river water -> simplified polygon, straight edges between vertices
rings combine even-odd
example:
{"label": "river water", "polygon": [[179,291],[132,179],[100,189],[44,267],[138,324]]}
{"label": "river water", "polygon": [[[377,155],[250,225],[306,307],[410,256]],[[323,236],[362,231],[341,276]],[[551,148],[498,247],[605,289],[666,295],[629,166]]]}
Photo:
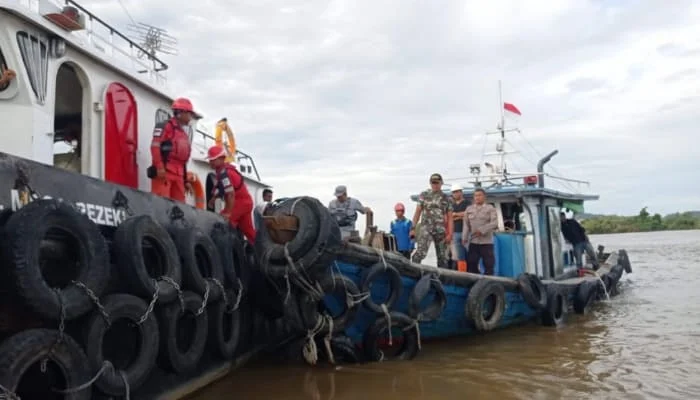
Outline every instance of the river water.
{"label": "river water", "polygon": [[607,302],[598,302],[592,312],[585,316],[570,314],[568,324],[558,329],[534,324],[510,328],[487,334],[424,344],[422,351],[413,361],[376,363],[371,365],[334,367],[322,365],[315,367],[249,365],[196,395],[192,399],[207,400],[227,398],[246,399],[331,400],[494,399],[700,399],[700,231],[591,235],[593,245],[604,244],[608,250],[626,247],[632,262],[633,274],[622,276],[620,295]]}

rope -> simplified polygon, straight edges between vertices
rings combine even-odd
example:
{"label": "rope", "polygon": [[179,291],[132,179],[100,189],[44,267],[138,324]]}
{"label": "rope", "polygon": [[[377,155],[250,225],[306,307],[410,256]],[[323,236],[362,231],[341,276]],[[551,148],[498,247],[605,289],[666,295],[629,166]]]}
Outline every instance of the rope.
{"label": "rope", "polygon": [[114,368],[110,361],[105,360],[100,368],[93,378],[89,380],[85,383],[73,388],[62,389],[52,389],[52,391],[62,394],[73,394],[88,388],[94,384],[102,375],[108,369],[112,369]]}
{"label": "rope", "polygon": [[21,400],[19,396],[13,392],[1,385],[0,386],[0,399],[3,400]]}
{"label": "rope", "polygon": [[119,373],[124,383],[125,387],[125,400],[130,400],[130,387],[128,382],[126,373],[122,370],[120,370]]}
{"label": "rope", "polygon": [[210,287],[209,283],[206,279],[204,282],[205,286],[205,292],[204,294],[202,303],[196,314],[196,316],[198,316],[202,314],[207,306],[210,289]]}
{"label": "rope", "polygon": [[422,350],[421,337],[419,321],[418,319],[414,319],[412,324],[403,329],[405,331],[404,332],[409,330],[415,327],[417,336],[417,340],[418,350]]}
{"label": "rope", "polygon": [[307,332],[307,339],[302,352],[304,358],[308,363],[312,365],[316,365],[318,358],[318,350],[314,339],[316,334],[318,334],[322,329],[324,325],[324,318],[318,318],[315,327]]}
{"label": "rope", "polygon": [[327,334],[324,338],[324,342],[328,356],[329,361],[331,364],[335,364],[335,361],[331,346],[331,342],[333,331],[333,319],[330,315],[325,315],[326,320],[328,321],[329,329],[328,333]]}
{"label": "rope", "polygon": [[385,258],[384,253],[384,252],[381,248],[379,251],[382,262],[385,270],[388,269],[388,265]]}
{"label": "rope", "polygon": [[388,308],[385,304],[381,304],[381,307],[383,311],[387,321],[389,337],[388,345],[391,346],[393,345],[393,341],[391,329],[392,327],[392,323],[390,314]]}
{"label": "rope", "polygon": [[47,364],[51,355],[55,352],[55,347],[61,344],[64,338],[65,324],[66,315],[65,310],[65,306],[62,295],[61,290],[57,288],[52,289],[56,295],[58,299],[60,310],[59,322],[58,331],[58,335],[56,340],[51,346],[46,354],[42,360],[40,364],[40,369],[42,373],[46,373],[47,368]]}

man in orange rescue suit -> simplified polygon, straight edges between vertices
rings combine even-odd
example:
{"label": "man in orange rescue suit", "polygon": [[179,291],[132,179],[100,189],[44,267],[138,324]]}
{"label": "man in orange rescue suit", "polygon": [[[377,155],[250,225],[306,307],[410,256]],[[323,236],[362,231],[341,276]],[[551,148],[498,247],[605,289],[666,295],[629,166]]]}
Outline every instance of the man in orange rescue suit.
{"label": "man in orange rescue suit", "polygon": [[251,244],[255,243],[256,232],[253,223],[253,210],[254,202],[245,185],[243,177],[232,164],[226,162],[226,153],[223,147],[219,146],[213,146],[208,151],[208,160],[212,168],[215,169],[215,178],[212,196],[210,203],[212,203],[217,196],[223,198],[225,202],[225,206],[221,213],[221,215],[228,219],[232,226],[239,229],[246,237]]}
{"label": "man in orange rescue suit", "polygon": [[188,134],[183,128],[189,124],[192,120],[200,118],[199,114],[195,113],[191,101],[185,98],[177,98],[171,106],[174,116],[168,120],[157,124],[154,130],[151,146],[152,164],[148,172],[148,177],[152,179],[152,193],[178,201],[185,202],[185,194],[190,185],[186,180],[186,166],[190,157],[191,147]]}

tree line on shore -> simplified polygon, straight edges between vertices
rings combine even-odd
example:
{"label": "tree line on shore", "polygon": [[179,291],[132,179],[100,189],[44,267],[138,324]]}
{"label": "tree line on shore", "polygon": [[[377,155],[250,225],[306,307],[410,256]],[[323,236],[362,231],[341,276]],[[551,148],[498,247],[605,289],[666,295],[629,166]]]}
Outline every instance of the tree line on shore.
{"label": "tree line on shore", "polygon": [[675,213],[663,216],[657,213],[652,215],[648,211],[646,206],[640,210],[639,215],[631,216],[605,215],[590,216],[580,222],[589,234],[623,233],[673,230],[683,230],[700,229],[700,211],[691,211]]}

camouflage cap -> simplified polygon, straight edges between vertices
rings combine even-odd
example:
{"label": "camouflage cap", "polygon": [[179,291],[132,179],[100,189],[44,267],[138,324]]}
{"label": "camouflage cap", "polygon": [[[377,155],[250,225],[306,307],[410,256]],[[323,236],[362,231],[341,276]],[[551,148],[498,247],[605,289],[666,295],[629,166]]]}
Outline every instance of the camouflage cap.
{"label": "camouflage cap", "polygon": [[443,182],[442,176],[438,173],[435,173],[430,176],[430,180],[428,181],[438,181]]}

